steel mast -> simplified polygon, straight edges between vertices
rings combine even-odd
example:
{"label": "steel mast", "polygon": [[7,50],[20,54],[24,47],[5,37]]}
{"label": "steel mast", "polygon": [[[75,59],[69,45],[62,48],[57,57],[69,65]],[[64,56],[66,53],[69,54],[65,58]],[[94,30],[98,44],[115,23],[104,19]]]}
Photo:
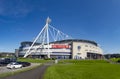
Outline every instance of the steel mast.
{"label": "steel mast", "polygon": [[[73,38],[71,37],[57,29],[50,25],[51,19],[48,17],[46,21],[46,24],[45,25],[39,33],[35,39],[32,44],[25,53],[24,58],[25,58],[29,55],[33,53],[42,53],[47,54],[47,57],[50,58],[50,52],[52,52],[50,49],[50,42],[58,41]],[[36,43],[40,43],[40,45],[36,45]]]}
{"label": "steel mast", "polygon": [[[48,56],[48,58],[50,58],[50,50],[49,50],[49,33],[48,34],[49,24],[51,21],[49,17],[47,18],[45,26],[43,28],[40,33],[38,34],[38,36],[35,38],[35,40],[33,41],[32,45],[29,48],[24,56],[25,59],[28,55],[31,54],[30,50],[31,50],[37,40],[39,39],[39,37],[42,35],[43,32],[45,33],[46,32],[47,32],[47,47],[48,47],[48,50],[47,50],[47,56]],[[43,39],[43,43],[44,43],[45,38]],[[46,31],[44,32],[44,31]],[[44,35],[45,36],[45,34]]]}
{"label": "steel mast", "polygon": [[49,29],[48,31],[49,27],[49,24],[51,21],[49,17],[48,17],[46,21],[46,25],[47,35],[47,50],[48,48],[47,53],[47,57],[50,58],[50,53],[49,46],[50,48],[49,44],[50,40],[49,42],[49,31],[48,33]]}

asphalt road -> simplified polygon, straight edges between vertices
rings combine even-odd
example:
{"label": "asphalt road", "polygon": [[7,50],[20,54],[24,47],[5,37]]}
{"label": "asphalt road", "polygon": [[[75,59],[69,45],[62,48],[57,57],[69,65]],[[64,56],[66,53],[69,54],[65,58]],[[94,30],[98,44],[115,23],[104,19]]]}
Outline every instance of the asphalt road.
{"label": "asphalt road", "polygon": [[17,71],[23,69],[29,68],[34,66],[41,65],[37,63],[31,63],[31,65],[29,66],[16,69],[7,69],[7,67],[5,66],[0,67],[0,75],[2,73],[11,72],[11,73],[15,71]]}
{"label": "asphalt road", "polygon": [[32,70],[21,73],[11,76],[4,78],[0,78],[1,79],[43,79],[43,74],[44,74],[46,70],[51,64],[47,64],[47,63],[39,67]]}

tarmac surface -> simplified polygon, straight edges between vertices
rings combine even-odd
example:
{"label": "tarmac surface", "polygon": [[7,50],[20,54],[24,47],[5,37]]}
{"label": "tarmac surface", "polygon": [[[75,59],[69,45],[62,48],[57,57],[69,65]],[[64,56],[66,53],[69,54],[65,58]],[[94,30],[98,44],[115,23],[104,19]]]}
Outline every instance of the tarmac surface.
{"label": "tarmac surface", "polygon": [[25,69],[39,65],[41,64],[35,63],[31,63],[31,65],[26,67],[19,68],[15,69],[9,69],[5,66],[0,66],[0,74],[3,73],[12,72],[10,73],[20,70]]}
{"label": "tarmac surface", "polygon": [[3,78],[0,78],[1,79],[43,79],[44,74],[47,68],[51,65],[53,65],[51,63],[47,63],[45,64],[44,64],[41,66],[31,70],[24,72],[11,76]]}

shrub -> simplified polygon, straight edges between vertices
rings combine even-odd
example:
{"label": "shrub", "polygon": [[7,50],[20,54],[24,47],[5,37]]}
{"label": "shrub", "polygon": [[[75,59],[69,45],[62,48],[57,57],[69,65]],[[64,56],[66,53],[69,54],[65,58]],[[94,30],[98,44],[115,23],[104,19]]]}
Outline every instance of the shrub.
{"label": "shrub", "polygon": [[117,62],[120,63],[120,59],[118,59]]}

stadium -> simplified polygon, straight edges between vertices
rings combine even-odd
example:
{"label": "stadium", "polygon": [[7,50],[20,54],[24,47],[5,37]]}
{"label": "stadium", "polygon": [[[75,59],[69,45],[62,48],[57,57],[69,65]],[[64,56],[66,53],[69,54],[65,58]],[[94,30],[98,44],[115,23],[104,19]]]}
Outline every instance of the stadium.
{"label": "stadium", "polygon": [[[50,52],[50,58],[65,59],[102,59],[102,53],[103,55],[102,49],[98,46],[96,42],[88,40],[72,39],[68,39],[70,40],[64,40],[53,42],[52,41],[49,45],[50,49],[49,48]],[[35,46],[33,46],[31,50],[32,50],[31,52],[36,50],[36,52],[34,52],[30,55],[33,57],[40,58],[42,59],[47,57],[47,48],[46,50],[47,46],[45,44],[44,47],[43,45],[44,49],[42,49],[42,45],[41,47],[39,43],[36,43]],[[19,57],[23,57],[25,54],[26,51],[27,53],[28,48],[31,46],[32,42],[22,42],[20,47],[19,50]]]}
{"label": "stadium", "polygon": [[95,41],[80,39],[74,39],[72,38],[68,35],[64,33],[59,30],[58,30],[49,24],[51,20],[50,21],[49,16],[46,21],[46,24],[45,25],[33,42],[32,42],[27,41],[21,42],[21,46],[19,48],[17,52],[18,52],[18,56],[21,57],[29,57],[27,56],[35,57],[43,59],[44,58],[49,58],[66,59],[102,59],[103,52],[101,48],[99,46]]}

